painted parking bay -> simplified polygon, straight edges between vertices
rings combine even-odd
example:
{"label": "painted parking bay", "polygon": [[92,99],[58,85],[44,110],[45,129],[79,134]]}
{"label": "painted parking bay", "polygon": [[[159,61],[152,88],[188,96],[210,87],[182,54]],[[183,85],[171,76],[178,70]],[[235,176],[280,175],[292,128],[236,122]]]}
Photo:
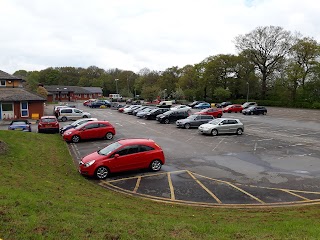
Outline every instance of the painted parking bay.
{"label": "painted parking bay", "polygon": [[201,206],[212,207],[268,207],[295,205],[315,204],[320,202],[320,192],[302,191],[289,189],[261,187],[249,185],[238,184],[211,178],[186,170],[180,170],[182,171],[165,172],[141,175],[116,179],[109,179],[101,181],[98,184],[104,187],[124,193],[149,199],[163,202]]}

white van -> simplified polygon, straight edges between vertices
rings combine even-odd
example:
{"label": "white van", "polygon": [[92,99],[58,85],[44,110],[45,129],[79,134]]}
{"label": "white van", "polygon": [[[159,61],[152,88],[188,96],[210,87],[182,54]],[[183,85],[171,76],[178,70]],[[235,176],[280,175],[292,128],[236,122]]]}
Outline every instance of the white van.
{"label": "white van", "polygon": [[171,101],[161,101],[157,106],[157,107],[164,108],[170,108],[173,104],[173,102]]}
{"label": "white van", "polygon": [[58,120],[63,121],[63,122],[69,120],[76,120],[82,118],[90,118],[91,116],[91,114],[87,112],[82,112],[84,111],[74,108],[61,108],[59,111],[59,113]]}

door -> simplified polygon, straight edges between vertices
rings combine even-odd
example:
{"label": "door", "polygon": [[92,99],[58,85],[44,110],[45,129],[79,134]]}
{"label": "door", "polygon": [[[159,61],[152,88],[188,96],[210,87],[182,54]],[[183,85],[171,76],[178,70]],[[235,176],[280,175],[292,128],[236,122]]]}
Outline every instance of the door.
{"label": "door", "polygon": [[126,146],[123,148],[114,153],[111,157],[112,157],[116,154],[120,155],[114,159],[113,162],[113,171],[119,172],[122,171],[127,171],[137,169],[139,169],[141,164],[139,162],[139,158],[138,145],[133,145],[129,146]]}
{"label": "door", "polygon": [[14,108],[13,103],[2,103],[1,109],[2,107],[1,114],[1,119],[5,120],[9,120],[14,118]]}
{"label": "door", "polygon": [[82,111],[78,109],[73,109],[72,114],[72,119],[76,120],[82,118]]}
{"label": "door", "polygon": [[99,123],[96,123],[90,122],[86,125],[85,125],[83,129],[80,133],[80,137],[83,139],[92,139],[99,138]]}

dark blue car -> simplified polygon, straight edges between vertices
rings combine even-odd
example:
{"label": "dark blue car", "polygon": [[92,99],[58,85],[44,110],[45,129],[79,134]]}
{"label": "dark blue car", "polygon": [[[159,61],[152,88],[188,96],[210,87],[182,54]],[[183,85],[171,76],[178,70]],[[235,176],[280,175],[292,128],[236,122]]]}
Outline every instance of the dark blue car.
{"label": "dark blue car", "polygon": [[27,120],[13,120],[8,127],[8,130],[15,130],[26,131],[31,132],[31,123]]}

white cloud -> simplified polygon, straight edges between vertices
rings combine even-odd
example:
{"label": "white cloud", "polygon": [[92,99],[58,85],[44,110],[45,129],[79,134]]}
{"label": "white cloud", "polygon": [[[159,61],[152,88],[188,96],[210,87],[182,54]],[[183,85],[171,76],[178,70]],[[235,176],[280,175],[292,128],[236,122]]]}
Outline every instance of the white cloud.
{"label": "white cloud", "polygon": [[176,66],[182,67],[187,64],[197,64],[207,57],[218,54],[236,53],[233,41],[237,35],[247,33],[259,26],[281,26],[286,30],[301,32],[303,36],[313,37],[319,42],[320,36],[318,29],[320,20],[317,16],[320,11],[319,6],[315,0],[306,0],[302,2],[297,0],[197,0],[151,0],[110,0],[106,1],[100,0],[70,0],[66,1],[58,0],[0,0],[0,30],[1,34],[0,43],[0,62],[1,70],[11,73],[19,69],[32,70],[39,70],[49,67],[67,66],[86,67],[93,65],[106,69],[115,68],[137,71],[145,67],[155,70],[163,70],[169,67]]}

